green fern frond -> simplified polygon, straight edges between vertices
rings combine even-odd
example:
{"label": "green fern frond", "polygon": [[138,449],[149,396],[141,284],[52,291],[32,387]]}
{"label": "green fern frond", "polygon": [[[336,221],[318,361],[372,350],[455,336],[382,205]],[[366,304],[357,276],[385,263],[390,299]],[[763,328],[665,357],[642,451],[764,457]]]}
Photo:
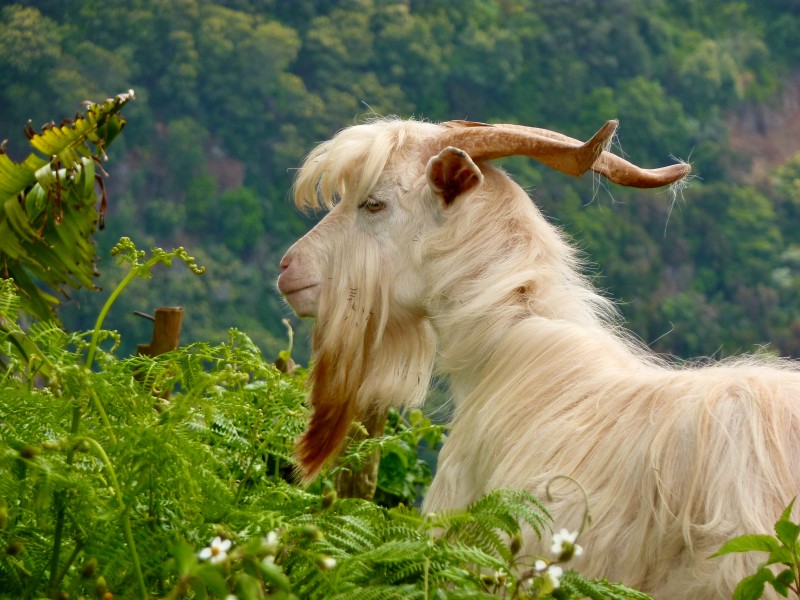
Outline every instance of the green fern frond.
{"label": "green fern frond", "polygon": [[471,505],[469,509],[471,513],[478,517],[493,516],[498,518],[498,522],[507,525],[510,529],[503,529],[508,533],[512,533],[517,530],[511,524],[512,520],[517,521],[522,520],[532,527],[540,538],[542,527],[549,527],[552,517],[542,503],[532,494],[525,490],[506,488],[501,488],[491,492]]}
{"label": "green fern frond", "polygon": [[562,588],[570,594],[569,598],[589,598],[593,600],[652,600],[652,597],[642,592],[637,591],[617,583],[612,583],[605,580],[591,580],[572,570],[564,571],[561,581]]}
{"label": "green fern frond", "polygon": [[392,540],[377,545],[358,555],[358,561],[371,562],[401,563],[409,561],[410,557],[417,557],[424,556],[427,546],[427,542],[420,540]]}
{"label": "green fern frond", "polygon": [[500,559],[495,555],[485,552],[481,548],[461,542],[456,542],[442,545],[441,554],[454,564],[471,565],[482,568],[489,568],[495,570],[507,569],[508,565],[507,561]]}
{"label": "green fern frond", "polygon": [[412,600],[425,597],[424,592],[414,586],[408,585],[375,585],[358,589],[354,589],[339,593],[328,597],[328,600]]}
{"label": "green fern frond", "polygon": [[11,323],[16,324],[21,302],[17,294],[13,281],[8,279],[2,279],[0,282],[0,325]]}
{"label": "green fern frond", "polygon": [[388,582],[394,585],[398,585],[410,582],[417,582],[417,586],[424,578],[425,570],[430,570],[431,566],[426,560],[424,554],[418,554],[413,560],[399,561],[390,566],[385,566],[381,572],[382,577]]}

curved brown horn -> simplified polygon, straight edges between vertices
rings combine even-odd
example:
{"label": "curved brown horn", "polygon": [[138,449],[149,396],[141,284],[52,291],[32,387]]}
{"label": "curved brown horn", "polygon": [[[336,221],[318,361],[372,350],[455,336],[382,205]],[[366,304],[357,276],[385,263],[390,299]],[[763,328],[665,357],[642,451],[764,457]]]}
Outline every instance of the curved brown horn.
{"label": "curved brown horn", "polygon": [[564,137],[563,139],[548,134],[553,132],[531,128],[503,125],[491,125],[462,121],[452,121],[442,124],[449,129],[436,141],[443,147],[451,146],[464,150],[475,160],[490,160],[517,155],[529,156],[554,169],[578,177],[590,169],[612,137],[617,125],[617,121],[609,121],[586,143]]}
{"label": "curved brown horn", "polygon": [[673,183],[687,176],[691,170],[691,165],[681,163],[657,169],[643,169],[605,150],[618,125],[618,121],[609,121],[586,143],[557,132],[545,129],[508,124],[493,125],[464,121],[450,121],[442,124],[447,128],[438,141],[443,144],[458,147],[465,151],[475,160],[488,160],[517,155],[529,156],[559,171],[578,177],[590,169],[621,185],[642,188],[657,187]]}
{"label": "curved brown horn", "polygon": [[602,175],[611,181],[620,185],[639,188],[654,188],[674,183],[688,176],[691,171],[691,165],[687,163],[678,163],[660,168],[650,169],[644,169],[637,166],[616,155],[604,151],[593,166],[592,170]]}

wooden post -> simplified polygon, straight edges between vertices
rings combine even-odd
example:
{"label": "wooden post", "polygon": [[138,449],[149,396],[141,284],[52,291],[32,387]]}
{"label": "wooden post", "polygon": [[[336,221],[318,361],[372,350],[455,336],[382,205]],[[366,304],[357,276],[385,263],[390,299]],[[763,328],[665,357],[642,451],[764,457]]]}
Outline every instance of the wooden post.
{"label": "wooden post", "polygon": [[[334,479],[337,495],[341,497],[350,497],[371,500],[374,496],[376,490],[380,458],[380,449],[376,449],[363,463],[360,470],[356,471],[345,469],[339,470]],[[379,437],[383,435],[388,417],[389,409],[375,413],[371,413],[362,423],[368,432],[368,437]],[[367,437],[362,433],[357,433],[351,438],[351,442],[361,440]]]}
{"label": "wooden post", "polygon": [[[154,322],[153,333],[150,344],[137,344],[137,354],[152,357],[174,350],[178,348],[184,310],[179,307],[165,307],[156,309],[154,317],[140,312],[134,313]],[[160,395],[161,402],[167,402],[170,395],[170,390],[166,389]],[[156,410],[161,411],[160,405],[155,406]]]}
{"label": "wooden post", "polygon": [[139,314],[154,321],[154,326],[152,338],[150,344],[141,344],[137,345],[137,354],[153,357],[178,348],[184,310],[179,307],[156,308],[155,317]]}

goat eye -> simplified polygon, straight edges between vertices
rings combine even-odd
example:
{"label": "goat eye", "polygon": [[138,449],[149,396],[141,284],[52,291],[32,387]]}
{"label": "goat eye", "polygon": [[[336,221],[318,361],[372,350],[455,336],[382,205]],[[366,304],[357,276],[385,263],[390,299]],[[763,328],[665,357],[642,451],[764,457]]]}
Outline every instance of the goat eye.
{"label": "goat eye", "polygon": [[367,211],[374,213],[381,211],[385,207],[385,203],[382,201],[370,196],[361,204],[361,208],[365,208]]}

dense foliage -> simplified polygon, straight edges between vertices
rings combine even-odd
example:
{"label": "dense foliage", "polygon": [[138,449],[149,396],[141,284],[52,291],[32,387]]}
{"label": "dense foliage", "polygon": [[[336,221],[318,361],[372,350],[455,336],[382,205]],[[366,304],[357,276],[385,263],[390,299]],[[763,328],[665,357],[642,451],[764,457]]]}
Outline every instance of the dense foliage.
{"label": "dense foliage", "polygon": [[[315,143],[370,112],[443,120],[457,118],[533,124],[585,138],[608,118],[620,118],[622,148],[645,167],[665,164],[671,153],[692,161],[700,177],[674,206],[666,195],[615,188],[595,190],[590,179],[575,181],[524,160],[505,161],[548,215],[565,228],[598,266],[597,283],[618,299],[635,331],[658,350],[682,355],[730,353],[770,342],[783,354],[800,354],[800,249],[793,237],[800,223],[796,134],[775,156],[740,143],[783,135],[779,99],[796,85],[800,63],[800,15],[793,0],[467,0],[460,2],[401,0],[203,0],[114,2],[21,0],[0,10],[0,132],[9,139],[9,153],[21,152],[16,129],[30,117],[37,124],[58,115],[69,116],[78,102],[135,88],[138,99],[125,110],[135,125],[114,149],[107,231],[99,238],[103,254],[123,233],[153,245],[197,247],[214,278],[169,277],[124,299],[108,322],[124,332],[128,349],[146,337],[146,323],[124,316],[132,311],[179,303],[187,308],[186,339],[223,340],[228,326],[239,326],[270,354],[280,349],[282,307],[273,285],[281,253],[307,226],[288,201],[292,170]],[[100,299],[82,294],[60,314],[73,328],[89,328]],[[104,263],[99,284],[111,289],[123,274]]]}
{"label": "dense foliage", "polygon": [[[110,296],[91,333],[69,333],[50,322],[36,322],[27,332],[17,324],[20,302],[10,281],[0,282],[0,355],[6,359],[0,383],[0,597],[18,600],[33,598],[238,598],[242,600],[361,598],[646,598],[622,585],[590,580],[560,567],[578,550],[567,534],[560,542],[558,554],[548,557],[522,556],[519,539],[522,526],[549,536],[550,522],[545,508],[527,492],[498,489],[460,512],[422,515],[411,504],[431,476],[421,478],[414,462],[421,439],[437,445],[443,431],[419,414],[393,415],[384,437],[358,443],[315,485],[305,490],[288,482],[292,443],[306,423],[302,369],[286,375],[264,358],[247,336],[233,329],[223,344],[197,343],[160,356],[116,358],[119,336],[101,329],[108,306],[133,277],[149,277],[154,265],[183,261],[197,274],[203,271],[183,249],[146,255],[125,238],[113,250],[130,275]],[[380,484],[385,504],[335,497],[330,477],[339,469],[353,469],[377,447],[387,464]]]}

